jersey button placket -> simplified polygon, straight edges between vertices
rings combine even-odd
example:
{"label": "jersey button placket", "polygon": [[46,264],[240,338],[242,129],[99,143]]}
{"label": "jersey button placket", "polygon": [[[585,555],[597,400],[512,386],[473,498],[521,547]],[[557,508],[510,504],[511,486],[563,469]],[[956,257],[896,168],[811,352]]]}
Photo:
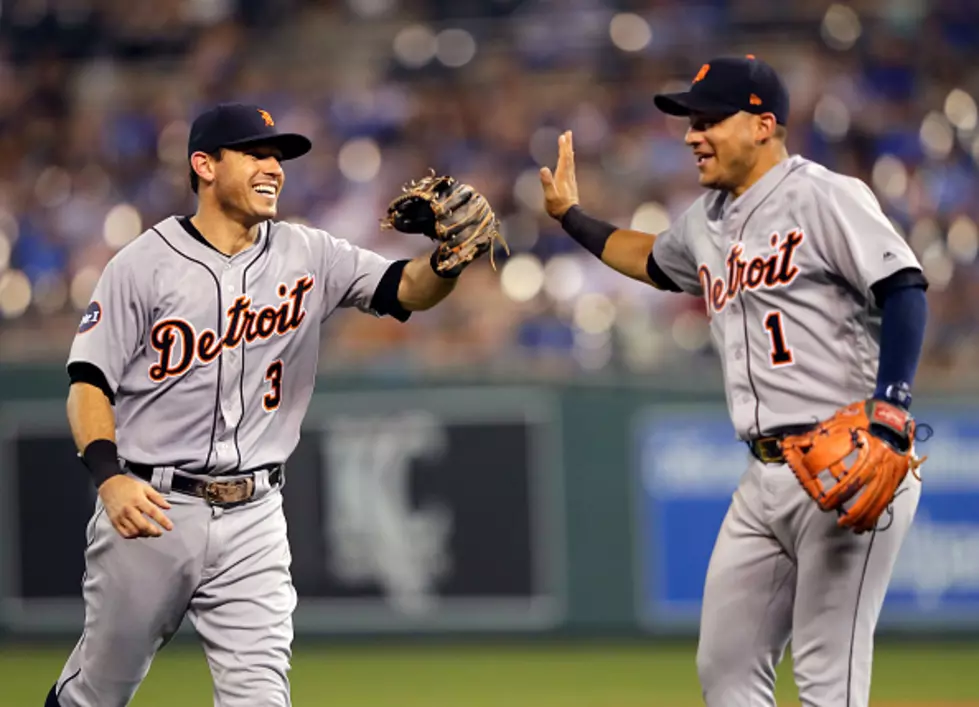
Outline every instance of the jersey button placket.
{"label": "jersey button placket", "polygon": [[750,385],[748,378],[747,362],[745,358],[745,348],[749,343],[745,340],[744,323],[740,310],[739,302],[730,302],[727,320],[727,340],[731,342],[729,350],[729,363],[728,368],[731,387],[734,392],[733,399],[734,416],[735,420],[743,417],[746,413],[745,408],[751,404]]}
{"label": "jersey button placket", "polygon": [[[240,415],[240,381],[242,365],[242,349],[246,345],[243,339],[233,348],[225,348],[222,352],[222,373],[220,407],[224,431],[219,438],[219,442],[216,446],[218,458],[225,466],[235,461],[236,453],[233,437]],[[231,262],[227,262],[221,279],[223,288],[226,294],[224,298],[226,310],[230,308],[234,300],[240,274]]]}

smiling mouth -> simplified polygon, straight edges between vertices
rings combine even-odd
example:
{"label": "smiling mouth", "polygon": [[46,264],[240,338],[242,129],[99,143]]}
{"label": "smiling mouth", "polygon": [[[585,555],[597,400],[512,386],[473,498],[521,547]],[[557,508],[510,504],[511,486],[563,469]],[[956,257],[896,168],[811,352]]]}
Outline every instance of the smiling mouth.
{"label": "smiling mouth", "polygon": [[277,188],[272,185],[258,185],[253,188],[255,192],[264,197],[270,199],[274,200],[277,196]]}
{"label": "smiling mouth", "polygon": [[713,159],[715,157],[712,155],[697,155],[696,163],[699,168],[703,167],[707,164],[709,160]]}

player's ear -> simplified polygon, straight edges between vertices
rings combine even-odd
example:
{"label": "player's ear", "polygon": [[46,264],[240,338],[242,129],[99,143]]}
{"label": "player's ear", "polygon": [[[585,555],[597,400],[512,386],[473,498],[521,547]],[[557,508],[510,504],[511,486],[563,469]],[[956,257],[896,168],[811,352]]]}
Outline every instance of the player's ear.
{"label": "player's ear", "polygon": [[775,115],[771,113],[762,113],[755,118],[755,139],[760,144],[766,144],[771,139],[776,136],[778,125]]}
{"label": "player's ear", "polygon": [[215,156],[202,152],[194,152],[190,159],[192,172],[196,174],[200,183],[208,184],[214,181],[215,177]]}

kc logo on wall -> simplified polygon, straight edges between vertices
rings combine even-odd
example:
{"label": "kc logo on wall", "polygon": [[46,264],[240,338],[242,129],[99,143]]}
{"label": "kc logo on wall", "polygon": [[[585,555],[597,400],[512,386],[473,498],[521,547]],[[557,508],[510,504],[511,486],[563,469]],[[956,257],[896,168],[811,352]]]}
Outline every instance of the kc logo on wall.
{"label": "kc logo on wall", "polygon": [[535,630],[554,625],[561,608],[563,530],[558,522],[559,487],[551,485],[558,467],[550,462],[550,412],[538,397],[518,391],[482,390],[471,393],[429,392],[420,403],[417,393],[324,394],[287,469],[284,496],[292,543],[294,580],[299,596],[298,622],[331,630]]}
{"label": "kc logo on wall", "polygon": [[321,452],[324,459],[324,540],[332,552],[328,560],[328,570],[340,584],[351,587],[376,585],[399,611],[420,615],[435,608],[439,584],[449,577],[452,560],[450,542],[454,531],[451,501],[436,494],[420,499],[413,498],[414,474],[422,474],[444,459],[449,439],[443,423],[428,412],[418,410],[387,416],[334,418],[321,438]]}

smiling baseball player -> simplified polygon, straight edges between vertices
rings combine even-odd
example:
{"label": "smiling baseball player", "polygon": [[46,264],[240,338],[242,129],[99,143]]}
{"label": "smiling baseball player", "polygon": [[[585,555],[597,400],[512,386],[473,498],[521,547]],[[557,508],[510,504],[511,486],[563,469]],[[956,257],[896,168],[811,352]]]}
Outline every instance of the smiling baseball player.
{"label": "smiling baseball player", "polygon": [[571,133],[560,136],[557,169],[541,169],[546,209],[574,239],[614,270],[663,290],[689,293],[704,298],[713,341],[721,361],[728,407],[737,435],[747,443],[751,455],[716,541],[706,578],[696,665],[708,707],[773,707],[775,670],[790,639],[800,700],[809,707],[866,707],[869,701],[873,635],[895,560],[916,511],[920,490],[913,447],[915,424],[908,410],[927,317],[925,278],[910,248],[889,223],[867,185],[785,151],[788,93],[771,66],[750,57],[716,59],[701,67],[688,91],[654,97],[662,111],[690,119],[685,141],[695,155],[700,184],[709,190],[659,236],[617,228],[585,214],[578,204]]}
{"label": "smiling baseball player", "polygon": [[406,233],[423,233],[440,243],[430,256],[395,262],[317,229],[273,221],[285,178],[282,163],[312,149],[307,137],[277,132],[272,115],[256,106],[225,103],[199,116],[191,127],[188,151],[192,186],[200,199],[194,216],[168,218],[142,234],[107,264],[74,339],[67,367],[71,383],[66,411],[77,447],[98,489],[98,501],[87,531],[84,632],[45,701],[46,707],[120,707],[129,703],[157,653],[188,615],[201,639],[213,677],[215,706],[288,706],[293,610],[297,601],[290,574],[290,552],[282,506],[283,465],[296,446],[315,382],[322,324],[338,307],[349,307],[406,321],[412,311],[430,308],[449,294],[463,268],[494,246],[498,223],[486,200],[467,185],[435,175],[410,184],[390,206],[384,224]]}

